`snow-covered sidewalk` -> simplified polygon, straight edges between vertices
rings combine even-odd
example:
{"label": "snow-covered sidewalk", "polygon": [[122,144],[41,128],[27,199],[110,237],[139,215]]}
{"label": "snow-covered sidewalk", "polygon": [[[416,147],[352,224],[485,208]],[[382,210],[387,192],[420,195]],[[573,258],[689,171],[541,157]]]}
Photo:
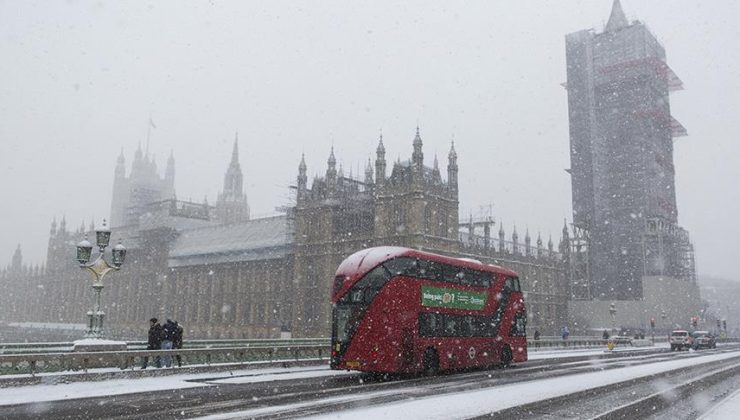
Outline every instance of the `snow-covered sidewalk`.
{"label": "snow-covered sidewalk", "polygon": [[698,420],[724,420],[737,419],[740,414],[740,390],[737,390],[699,418]]}
{"label": "snow-covered sidewalk", "polygon": [[[0,388],[0,406],[17,404],[54,401],[79,398],[107,396],[156,391],[210,386],[219,383],[251,383],[300,379],[310,377],[330,376],[347,374],[343,371],[332,371],[327,368],[317,367],[295,367],[287,368],[246,369],[227,372],[212,372],[141,378],[116,379],[91,382],[85,382],[63,383],[51,385],[35,385],[4,388]],[[212,381],[207,381],[215,377],[219,378]]]}

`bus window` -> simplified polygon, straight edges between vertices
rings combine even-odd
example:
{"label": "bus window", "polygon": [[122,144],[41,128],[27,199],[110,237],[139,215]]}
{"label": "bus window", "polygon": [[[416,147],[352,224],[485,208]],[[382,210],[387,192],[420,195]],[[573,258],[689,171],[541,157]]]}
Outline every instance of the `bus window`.
{"label": "bus window", "polygon": [[444,319],[444,336],[459,336],[460,332],[460,326],[459,319],[455,316],[445,316]]}
{"label": "bus window", "polygon": [[442,333],[442,315],[437,313],[425,312],[419,314],[419,333],[421,336],[432,337],[444,335]]}
{"label": "bus window", "polygon": [[490,321],[490,317],[482,316],[475,316],[472,321],[473,323],[473,329],[472,333],[474,337],[488,337],[492,335],[489,332],[490,328],[489,325]]}
{"label": "bus window", "polygon": [[463,284],[475,286],[480,287],[490,287],[490,273],[481,272],[476,270],[468,269],[464,270]]}
{"label": "bus window", "polygon": [[353,289],[350,294],[350,301],[354,303],[362,302],[364,293],[364,289],[356,288],[358,289]]}
{"label": "bus window", "polygon": [[349,322],[351,313],[351,308],[346,307],[344,308],[339,308],[336,312],[336,322],[335,320],[336,331],[335,333],[337,340],[343,342],[348,340],[348,336],[350,328]]}
{"label": "bus window", "polygon": [[475,278],[474,274],[475,272],[471,270],[467,269],[462,269],[458,274],[458,276],[460,280],[460,284],[467,285],[474,285]]}
{"label": "bus window", "polygon": [[507,277],[504,286],[504,291],[505,293],[515,291],[515,287],[514,278],[510,277]]}
{"label": "bus window", "polygon": [[462,276],[461,272],[461,268],[448,265],[444,264],[442,267],[442,280],[446,282],[459,284]]}
{"label": "bus window", "polygon": [[416,259],[404,257],[396,258],[386,262],[382,265],[390,272],[391,276],[404,275],[413,275],[410,273],[415,273],[417,269],[417,263]]}
{"label": "bus window", "polygon": [[460,335],[464,337],[470,337],[477,336],[476,325],[474,319],[479,317],[467,316],[463,316],[461,324]]}
{"label": "bus window", "polygon": [[[387,270],[383,266],[379,266],[368,273],[358,282],[353,286],[348,295],[350,303],[370,303],[375,296],[385,284],[390,277]],[[345,297],[342,301],[346,301]]]}
{"label": "bus window", "polygon": [[366,275],[362,281],[366,281],[363,299],[364,303],[370,303],[380,290],[385,284],[389,278],[387,270],[383,267],[377,267]]}
{"label": "bus window", "polygon": [[481,286],[489,289],[492,283],[492,275],[487,273],[482,273],[481,280]]}
{"label": "bus window", "polygon": [[522,313],[517,313],[512,323],[509,336],[526,336],[526,315]]}
{"label": "bus window", "polygon": [[442,280],[442,268],[440,264],[436,262],[424,260],[418,260],[418,269],[417,276],[420,278],[428,279],[437,281]]}

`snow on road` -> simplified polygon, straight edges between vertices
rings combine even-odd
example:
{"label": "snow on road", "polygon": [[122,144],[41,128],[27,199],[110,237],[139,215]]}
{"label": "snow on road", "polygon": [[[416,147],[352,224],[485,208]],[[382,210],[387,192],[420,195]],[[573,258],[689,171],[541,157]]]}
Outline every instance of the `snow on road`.
{"label": "snow on road", "polygon": [[[316,418],[333,419],[401,418],[405,420],[420,419],[437,419],[466,418],[485,415],[497,411],[546,399],[562,396],[596,387],[651,375],[670,370],[693,366],[697,364],[728,359],[739,356],[740,351],[721,354],[702,356],[597,372],[569,375],[561,377],[508,385],[468,392],[447,394],[435,397],[422,398],[360,409],[335,412],[329,415],[320,416]],[[242,415],[249,416],[249,412],[243,412]]]}
{"label": "snow on road", "polygon": [[[691,358],[687,360],[678,360],[616,370],[603,373],[571,375],[564,378],[548,379],[536,382],[502,386],[490,389],[459,394],[444,395],[436,398],[425,398],[361,410],[333,413],[331,418],[366,418],[372,416],[386,416],[414,418],[443,418],[473,416],[508,407],[568,393],[607,383],[619,382],[629,377],[637,377],[681,366],[688,366],[698,363],[699,359]],[[0,406],[29,403],[39,403],[76,398],[98,397],[156,391],[210,386],[216,384],[232,384],[290,380],[351,374],[350,372],[328,370],[327,366],[311,367],[248,369],[225,372],[211,372],[140,378],[128,378],[99,381],[62,383],[0,388]],[[604,350],[532,351],[531,359],[559,358],[603,354]],[[718,360],[738,355],[734,352],[718,355],[702,356],[701,361]],[[365,394],[358,396],[337,397],[338,401],[355,401],[378,393]],[[261,410],[267,413],[282,411],[289,407],[267,407]],[[253,410],[235,415],[240,417],[259,414]],[[500,395],[508,395],[504,400]],[[399,390],[389,391],[394,394]],[[412,395],[415,390],[408,390]]]}
{"label": "snow on road", "polygon": [[[233,371],[227,374],[218,372],[138,378],[115,379],[100,381],[45,384],[15,387],[0,388],[0,406],[6,405],[103,396],[188,388],[218,384],[234,384],[301,379],[315,377],[340,375],[349,373],[344,371],[332,371],[323,365],[318,367],[249,369]],[[604,350],[585,349],[581,350],[553,350],[534,352],[530,354],[530,360],[573,357],[604,354]],[[94,370],[98,372],[120,372],[119,368],[106,368]],[[51,379],[61,373],[43,373],[39,376]],[[12,375],[19,377],[27,377],[27,375]]]}
{"label": "snow on road", "polygon": [[[678,359],[645,365],[606,370],[601,372],[583,373],[548,379],[500,386],[473,391],[458,393],[452,393],[431,397],[424,396],[425,390],[413,387],[326,398],[319,404],[346,405],[355,404],[401,393],[407,395],[419,395],[412,399],[356,409],[349,409],[342,411],[336,409],[330,414],[315,416],[314,419],[356,419],[379,418],[401,418],[405,420],[467,418],[484,415],[508,408],[570,394],[588,389],[651,375],[667,371],[709,362],[723,360],[739,356],[740,352],[726,353]],[[264,415],[277,415],[317,405],[313,400],[283,406],[265,407],[207,416],[201,419],[216,420],[246,418]]]}
{"label": "snow on road", "polygon": [[17,387],[0,388],[0,406],[25,403],[44,402],[81,398],[107,396],[176,389],[180,389],[209,386],[216,383],[240,383],[291,380],[312,377],[347,374],[341,371],[332,371],[315,367],[298,367],[289,369],[278,368],[239,370],[228,372],[217,372],[138,378],[117,379],[100,381],[63,383],[48,385],[43,384]]}

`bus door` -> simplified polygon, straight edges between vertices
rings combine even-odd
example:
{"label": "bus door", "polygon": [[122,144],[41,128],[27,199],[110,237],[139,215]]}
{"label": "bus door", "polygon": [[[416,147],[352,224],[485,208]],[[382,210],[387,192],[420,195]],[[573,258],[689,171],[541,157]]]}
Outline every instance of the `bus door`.
{"label": "bus door", "polygon": [[409,328],[404,328],[402,334],[401,359],[402,366],[402,370],[410,371],[413,370],[414,356],[414,351],[413,330]]}

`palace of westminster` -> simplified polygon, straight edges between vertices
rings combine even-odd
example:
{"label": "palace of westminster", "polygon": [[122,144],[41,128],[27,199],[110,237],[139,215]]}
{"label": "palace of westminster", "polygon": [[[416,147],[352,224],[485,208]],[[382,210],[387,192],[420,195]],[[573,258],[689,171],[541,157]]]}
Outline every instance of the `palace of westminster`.
{"label": "palace of westminster", "polygon": [[[615,324],[642,327],[658,315],[669,324],[684,325],[700,304],[691,244],[687,232],[677,225],[672,140],[686,131],[669,115],[668,91],[680,88],[680,81],[665,63],[665,52],[643,23],[626,19],[617,0],[604,32],[580,31],[566,36],[567,74],[574,218],[571,226],[565,225],[556,247],[550,237],[546,245],[538,234],[534,242],[527,231],[521,241],[515,228],[508,236],[492,219],[462,220],[458,211],[458,156],[452,143],[444,175],[435,156],[433,166],[425,166],[422,137],[417,126],[409,160],[388,163],[382,137],[378,141],[374,163],[368,160],[364,176],[345,176],[331,149],[324,175],[309,181],[305,161],[301,158],[294,187],[295,203],[279,216],[252,219],[243,184],[237,139],[216,205],[175,199],[175,161],[171,155],[161,176],[153,160],[138,148],[128,171],[123,153],[118,159],[114,175],[110,223],[114,238],[120,238],[129,250],[126,263],[105,286],[102,304],[112,336],[123,338],[141,337],[151,316],[176,320],[186,328],[188,338],[270,338],[289,331],[294,337],[320,337],[330,335],[330,288],[336,267],[347,256],[362,248],[385,245],[403,246],[510,267],[520,274],[529,314],[528,328],[551,336],[564,325],[584,329]],[[32,267],[23,264],[20,245],[7,268],[0,269],[0,322],[83,323],[93,295],[90,285],[74,260],[75,244],[86,235],[92,237],[95,226],[70,228],[64,219],[51,223],[46,264]]]}

